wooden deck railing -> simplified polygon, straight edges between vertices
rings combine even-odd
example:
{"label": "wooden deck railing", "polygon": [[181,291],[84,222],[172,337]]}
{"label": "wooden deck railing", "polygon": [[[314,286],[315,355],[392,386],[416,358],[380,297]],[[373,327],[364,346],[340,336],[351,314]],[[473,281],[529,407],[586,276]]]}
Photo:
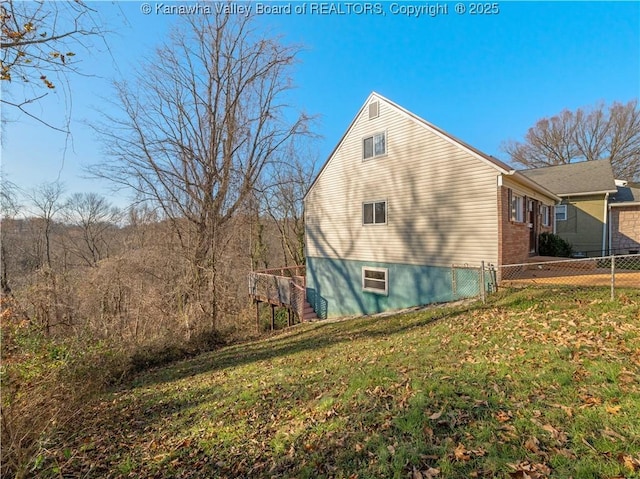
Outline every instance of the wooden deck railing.
{"label": "wooden deck railing", "polygon": [[305,273],[305,266],[277,268],[259,271],[249,273],[249,294],[256,301],[269,303],[276,306],[285,306],[291,308],[298,316],[301,321],[304,316],[304,308],[306,296]]}

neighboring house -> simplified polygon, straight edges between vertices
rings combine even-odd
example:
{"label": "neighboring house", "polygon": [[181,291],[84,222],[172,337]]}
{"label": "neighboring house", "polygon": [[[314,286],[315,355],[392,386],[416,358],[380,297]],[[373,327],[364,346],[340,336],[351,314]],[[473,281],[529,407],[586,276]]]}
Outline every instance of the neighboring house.
{"label": "neighboring house", "polygon": [[537,253],[537,239],[540,232],[552,230],[553,206],[560,198],[502,162],[473,148],[376,93],[371,93],[318,175],[305,197],[306,259],[307,298],[320,317],[365,314],[454,299],[452,265],[480,265],[482,261],[495,264],[521,263]]}
{"label": "neighboring house", "polygon": [[640,184],[635,184],[624,181],[616,180],[617,188],[617,193],[613,195],[609,204],[609,250],[614,253],[627,253],[632,254],[640,252]]}
{"label": "neighboring house", "polygon": [[563,202],[555,208],[555,232],[571,244],[576,255],[597,256],[613,253],[623,253],[638,248],[640,239],[640,207],[638,190],[628,186],[621,186],[626,183],[614,179],[610,160],[597,160],[524,170],[522,174],[557,194]]}

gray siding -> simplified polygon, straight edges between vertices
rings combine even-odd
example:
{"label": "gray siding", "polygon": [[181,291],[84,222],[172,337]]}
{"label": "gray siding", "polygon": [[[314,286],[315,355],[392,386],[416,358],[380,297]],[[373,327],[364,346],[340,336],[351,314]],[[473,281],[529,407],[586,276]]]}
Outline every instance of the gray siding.
{"label": "gray siding", "polygon": [[[307,256],[312,257],[408,264],[449,266],[453,263],[478,263],[482,260],[498,262],[497,169],[460,146],[440,136],[394,106],[380,99],[380,116],[374,120],[368,120],[368,108],[364,108],[324,168],[306,197]],[[387,199],[387,225],[362,226],[362,202]],[[363,161],[362,145],[363,137],[385,130],[387,155]]]}

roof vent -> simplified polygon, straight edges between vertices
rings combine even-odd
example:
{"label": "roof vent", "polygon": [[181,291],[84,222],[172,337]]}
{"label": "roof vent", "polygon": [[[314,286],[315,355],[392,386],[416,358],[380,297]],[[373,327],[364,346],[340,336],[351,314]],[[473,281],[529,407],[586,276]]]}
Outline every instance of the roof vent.
{"label": "roof vent", "polygon": [[378,117],[379,115],[379,101],[374,101],[369,104],[369,119],[373,119]]}

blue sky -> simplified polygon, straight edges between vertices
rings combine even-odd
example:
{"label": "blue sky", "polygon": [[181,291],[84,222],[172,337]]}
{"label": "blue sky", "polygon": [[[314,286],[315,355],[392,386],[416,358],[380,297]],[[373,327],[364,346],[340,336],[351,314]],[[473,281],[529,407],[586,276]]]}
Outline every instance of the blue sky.
{"label": "blue sky", "polygon": [[[599,102],[627,101],[640,96],[640,2],[538,2],[498,1],[499,14],[470,15],[471,2],[465,2],[466,14],[455,13],[456,2],[381,2],[383,15],[264,15],[256,18],[260,25],[283,37],[284,42],[305,45],[292,75],[297,88],[291,96],[296,107],[319,117],[314,130],[321,137],[316,144],[320,164],[324,162],[370,92],[374,90],[488,154],[509,161],[499,147],[506,140],[519,140],[539,118]],[[99,116],[96,110],[107,108],[104,98],[112,97],[111,80],[125,78],[132,67],[148,58],[155,45],[164,39],[176,16],[155,14],[156,5],[164,2],[148,1],[154,11],[148,15],[141,13],[142,2],[89,2],[112,33],[105,38],[109,48],[95,41],[87,51],[79,50],[80,68],[90,76],[70,76],[71,104],[60,87],[41,104],[39,114],[53,122],[63,117],[66,106],[72,105],[71,142],[65,143],[65,136],[5,109],[5,113],[12,121],[2,125],[2,170],[8,179],[27,190],[43,182],[61,178],[68,192],[108,192],[108,184],[83,178],[82,166],[100,161],[103,148],[87,124]],[[413,17],[392,13],[392,5],[440,5],[440,15]],[[125,196],[109,195],[113,202],[122,206],[128,202]],[[3,85],[3,95],[20,92],[18,87]],[[279,2],[294,6],[319,2]],[[446,4],[448,13],[441,13]]]}

